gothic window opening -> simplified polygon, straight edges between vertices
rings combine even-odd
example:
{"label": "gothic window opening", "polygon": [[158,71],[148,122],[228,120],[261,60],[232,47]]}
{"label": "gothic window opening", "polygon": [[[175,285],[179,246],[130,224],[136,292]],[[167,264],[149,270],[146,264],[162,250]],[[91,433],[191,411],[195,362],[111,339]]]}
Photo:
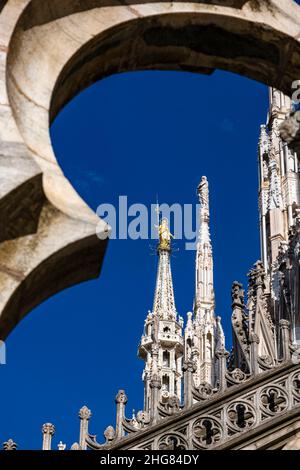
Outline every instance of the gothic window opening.
{"label": "gothic window opening", "polygon": [[243,428],[246,426],[245,411],[246,409],[244,405],[243,404],[239,404],[237,407],[237,426],[241,428]]}
{"label": "gothic window opening", "polygon": [[165,391],[169,392],[170,388],[170,384],[169,377],[168,375],[164,375],[162,379],[162,390]]}
{"label": "gothic window opening", "polygon": [[214,434],[213,431],[213,426],[212,422],[208,420],[204,420],[203,423],[203,425],[205,429],[205,433],[203,437],[206,444],[208,445],[212,444],[212,439]]}
{"label": "gothic window opening", "polygon": [[207,335],[206,353],[206,357],[207,359],[211,359],[212,357],[212,336],[209,332]]}
{"label": "gothic window opening", "polygon": [[168,351],[163,351],[163,365],[164,367],[168,367],[169,369],[170,365],[170,352]]}

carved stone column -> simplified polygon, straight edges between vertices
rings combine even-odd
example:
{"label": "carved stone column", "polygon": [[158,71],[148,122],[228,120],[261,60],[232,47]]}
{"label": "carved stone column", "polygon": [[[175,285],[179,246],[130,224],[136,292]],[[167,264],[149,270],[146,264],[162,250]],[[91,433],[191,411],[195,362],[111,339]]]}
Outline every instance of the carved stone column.
{"label": "carved stone column", "polygon": [[259,373],[258,354],[258,345],[260,341],[260,340],[257,334],[251,332],[250,337],[250,356],[251,370],[251,374],[256,375]]}
{"label": "carved stone column", "polygon": [[288,361],[291,357],[290,350],[290,323],[289,321],[285,319],[281,319],[279,323],[280,325],[281,336],[282,346],[282,358],[284,362]]}
{"label": "carved stone column", "polygon": [[120,389],[115,399],[116,405],[117,405],[116,416],[116,439],[120,439],[124,436],[123,421],[123,420],[125,416],[125,406],[128,400],[126,395],[124,391]]}
{"label": "carved stone column", "polygon": [[160,391],[162,384],[161,385],[161,380],[158,374],[154,374],[150,382],[151,394],[151,408],[150,415],[152,420],[152,424],[155,424],[159,419],[158,407],[159,401],[159,397]]}
{"label": "carved stone column", "polygon": [[52,438],[55,432],[55,428],[53,424],[49,423],[45,423],[42,428],[43,438],[43,443],[42,450],[51,450],[51,446]]}
{"label": "carved stone column", "polygon": [[193,360],[188,360],[183,363],[184,380],[184,404],[185,408],[189,408],[192,406],[193,402],[193,394],[192,392],[194,384],[193,379],[193,375],[196,371],[196,366]]}
{"label": "carved stone column", "polygon": [[81,450],[85,450],[87,449],[86,438],[88,434],[88,422],[92,415],[91,410],[90,410],[85,406],[84,406],[79,410],[80,426],[79,445]]}
{"label": "carved stone column", "polygon": [[224,391],[227,387],[226,375],[227,367],[227,360],[229,356],[229,352],[223,348],[218,350],[215,354],[218,360],[219,378],[219,391]]}

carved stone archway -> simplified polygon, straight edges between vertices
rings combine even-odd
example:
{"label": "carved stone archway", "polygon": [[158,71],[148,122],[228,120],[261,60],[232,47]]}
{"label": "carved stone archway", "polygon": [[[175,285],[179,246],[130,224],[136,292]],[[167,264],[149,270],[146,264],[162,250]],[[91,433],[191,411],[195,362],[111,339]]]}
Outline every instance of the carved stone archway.
{"label": "carved stone archway", "polygon": [[69,100],[86,87],[105,76],[122,71],[153,69],[183,70],[209,74],[216,68],[232,71],[281,89],[285,94],[290,94],[292,81],[300,78],[300,7],[292,0],[222,0],[160,2],[135,0],[0,0],[0,278],[0,338],[4,339],[25,314],[49,296],[72,284],[97,276],[100,271],[106,243],[95,236],[96,225],[101,233],[107,230],[105,223],[99,220],[76,193],[64,175],[54,155],[49,134],[49,123]]}

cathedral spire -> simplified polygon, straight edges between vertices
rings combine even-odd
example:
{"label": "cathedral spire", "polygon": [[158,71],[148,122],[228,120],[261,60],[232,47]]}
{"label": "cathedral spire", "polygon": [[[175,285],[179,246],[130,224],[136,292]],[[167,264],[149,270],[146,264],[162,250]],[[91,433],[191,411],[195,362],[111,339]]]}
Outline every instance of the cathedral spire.
{"label": "cathedral spire", "polygon": [[153,313],[160,318],[170,319],[170,318],[174,319],[176,316],[176,311],[172,278],[170,261],[171,243],[172,234],[170,233],[167,219],[163,218],[158,228],[159,234],[159,241],[157,249],[159,257],[156,285],[153,308]]}
{"label": "cathedral spire", "polygon": [[206,176],[203,176],[197,190],[200,204],[199,219],[200,224],[198,237],[196,259],[196,278],[195,301],[195,316],[201,318],[203,320],[207,309],[214,309],[213,269],[213,260],[209,224],[210,220],[209,205],[209,186]]}
{"label": "cathedral spire", "polygon": [[195,291],[193,323],[190,316],[185,333],[185,348],[186,354],[191,354],[191,359],[195,362],[196,368],[194,375],[194,381],[197,386],[205,382],[213,386],[218,382],[218,369],[215,354],[218,348],[222,349],[225,344],[225,339],[221,324],[220,318],[215,316],[215,301],[213,281],[213,259],[212,248],[209,225],[210,220],[209,203],[209,188],[207,178],[203,176],[197,190],[200,204],[199,215],[199,229],[196,254]]}
{"label": "cathedral spire", "polygon": [[157,248],[158,258],[158,263],[156,283],[153,306],[153,311],[148,313],[145,323],[144,332],[139,347],[139,357],[145,361],[145,365],[143,374],[144,388],[144,404],[145,410],[149,412],[154,421],[157,419],[158,407],[173,396],[179,403],[181,398],[182,363],[183,349],[184,344],[182,335],[183,319],[179,317],[176,310],[171,269],[170,257],[171,249],[171,240],[173,236],[170,232],[167,219],[163,218],[160,222],[158,228],[159,240]]}

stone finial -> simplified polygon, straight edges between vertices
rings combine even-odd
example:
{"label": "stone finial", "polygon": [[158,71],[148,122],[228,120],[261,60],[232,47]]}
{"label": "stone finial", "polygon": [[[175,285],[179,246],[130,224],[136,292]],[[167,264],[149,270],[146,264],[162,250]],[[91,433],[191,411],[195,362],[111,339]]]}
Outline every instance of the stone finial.
{"label": "stone finial", "polygon": [[115,433],[116,435],[116,439],[119,439],[124,436],[123,419],[124,421],[125,415],[125,407],[128,400],[124,390],[119,390],[118,394],[117,394],[115,399],[116,407],[116,429]]}
{"label": "stone finial", "polygon": [[88,420],[90,419],[92,415],[91,411],[87,406],[83,406],[79,411],[79,418],[82,419]]}
{"label": "stone finial", "polygon": [[12,450],[17,450],[17,445],[12,439],[8,439],[7,441],[3,443],[3,450],[7,451]]}
{"label": "stone finial", "polygon": [[116,435],[115,430],[113,426],[109,426],[105,429],[104,434],[104,436],[106,440],[106,444],[108,444],[112,442],[115,439]]}
{"label": "stone finial", "polygon": [[150,414],[147,412],[143,410],[140,411],[139,410],[136,417],[137,421],[141,426],[142,427],[149,424],[151,419],[150,418]]}
{"label": "stone finial", "polygon": [[78,443],[76,442],[74,443],[73,443],[70,450],[76,450],[76,451],[80,450],[80,447]]}
{"label": "stone finial", "polygon": [[66,449],[66,444],[62,443],[62,442],[61,440],[57,446],[59,451],[62,451]]}
{"label": "stone finial", "polygon": [[119,390],[115,398],[115,400],[116,404],[120,403],[125,404],[127,403],[128,399],[126,395],[124,390]]}
{"label": "stone finial", "polygon": [[53,424],[49,423],[45,423],[42,427],[42,430],[43,434],[50,434],[48,435],[53,436],[55,432],[55,426]]}
{"label": "stone finial", "polygon": [[88,422],[92,415],[91,411],[87,406],[83,406],[79,411],[80,425],[79,445],[80,449],[85,450],[86,450],[86,438],[88,434]]}

